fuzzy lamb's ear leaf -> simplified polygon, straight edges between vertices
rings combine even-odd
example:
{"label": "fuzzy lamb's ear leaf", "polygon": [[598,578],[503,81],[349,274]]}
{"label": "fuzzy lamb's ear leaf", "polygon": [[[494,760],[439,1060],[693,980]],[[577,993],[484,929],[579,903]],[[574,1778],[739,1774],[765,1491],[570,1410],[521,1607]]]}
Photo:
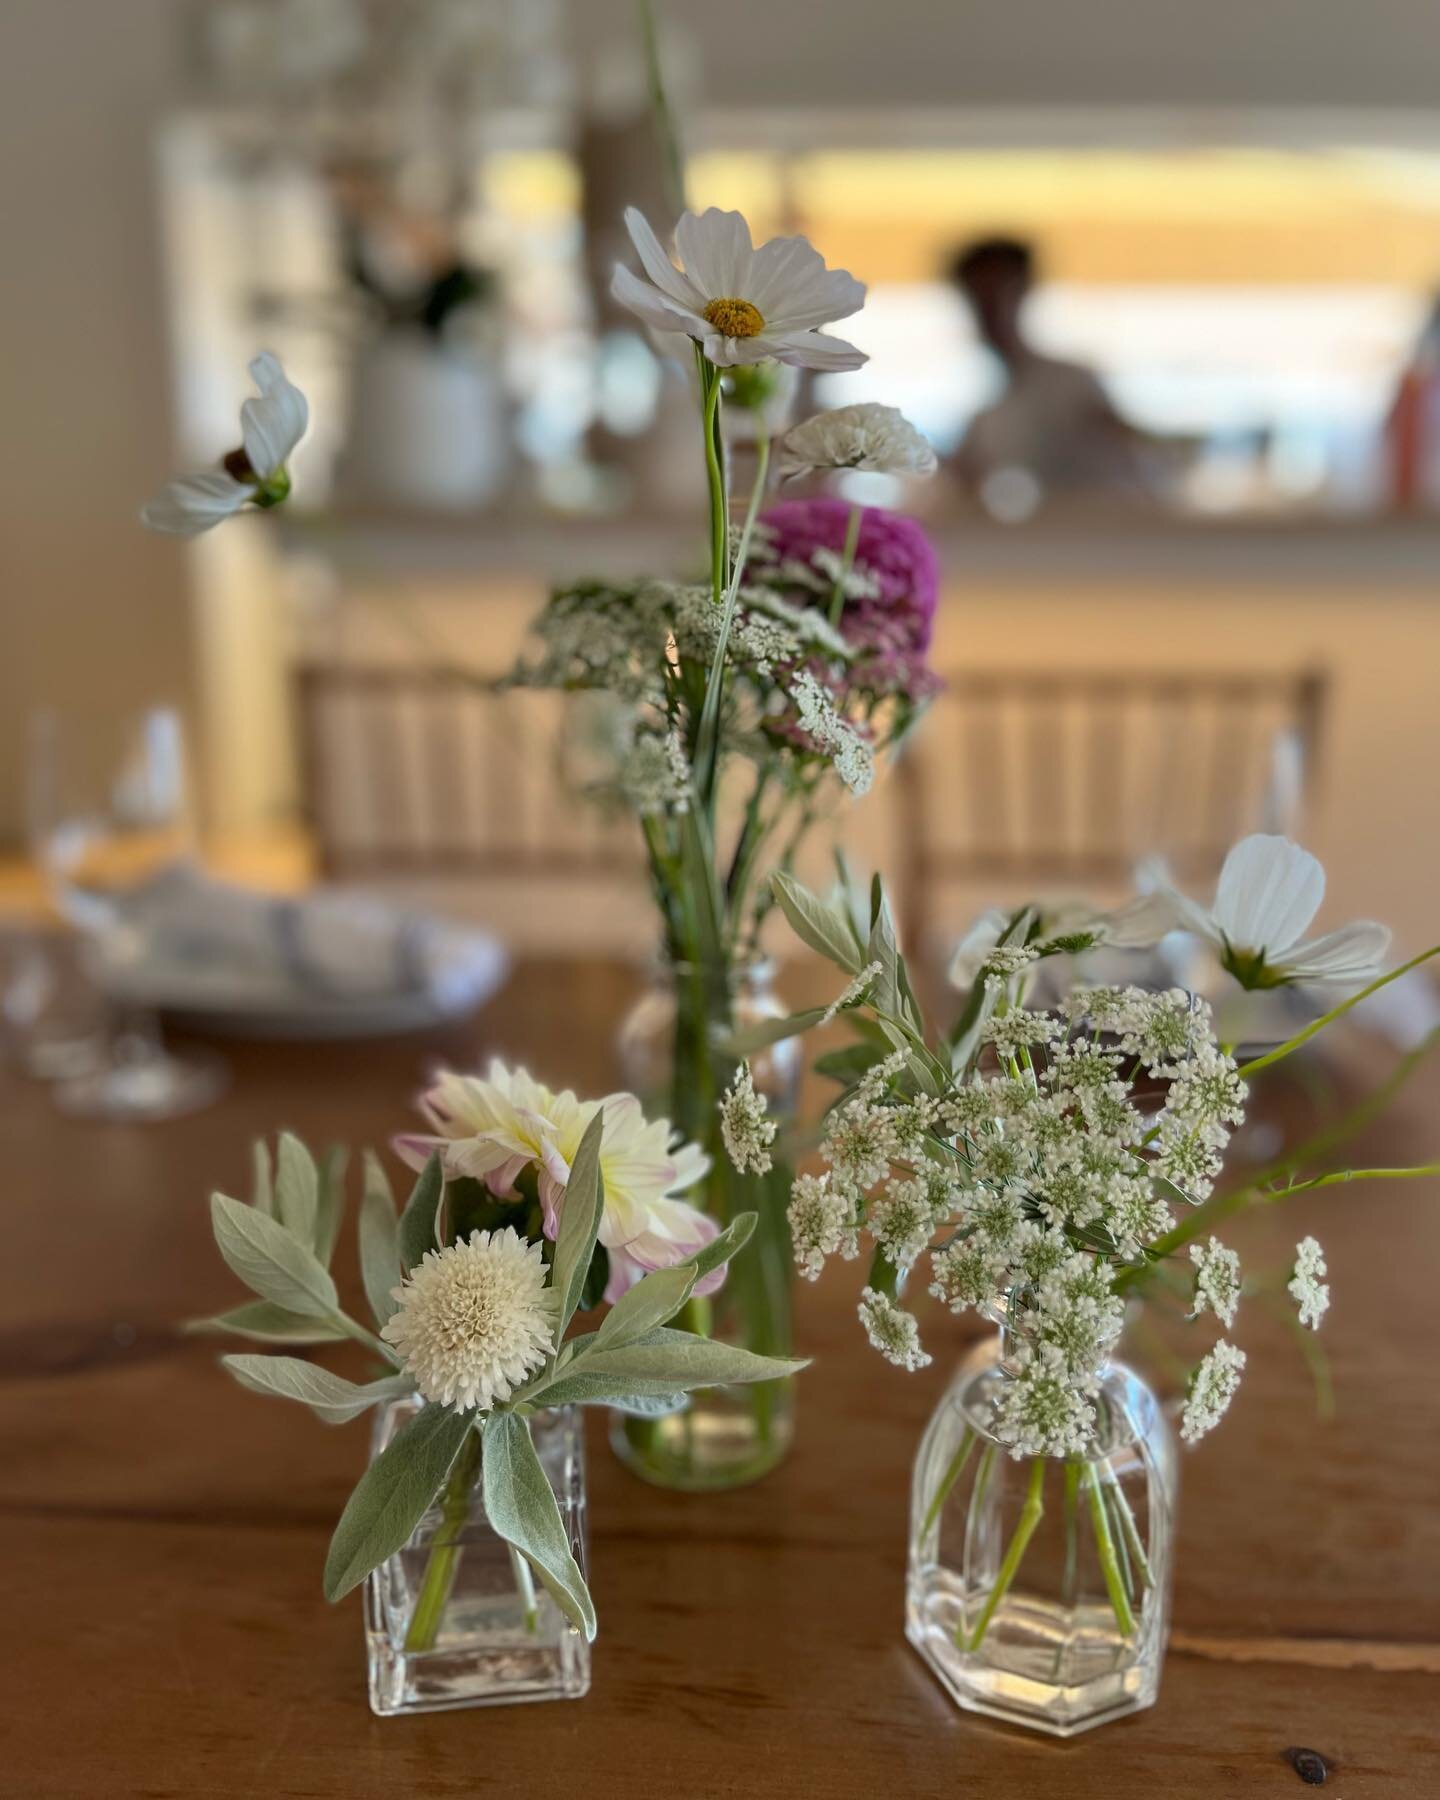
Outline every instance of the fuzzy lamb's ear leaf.
{"label": "fuzzy lamb's ear leaf", "polygon": [[308,1406],[323,1422],[335,1424],[348,1422],[377,1404],[402,1397],[415,1391],[410,1377],[396,1374],[365,1385],[356,1385],[309,1361],[285,1356],[240,1354],[223,1356],[220,1361],[241,1384],[255,1392],[296,1400]]}
{"label": "fuzzy lamb's ear leaf", "polygon": [[697,1280],[730,1261],[745,1247],[754,1232],[759,1216],[752,1210],[736,1215],[732,1221],[712,1239],[674,1266],[694,1269]]}
{"label": "fuzzy lamb's ear leaf", "polygon": [[347,1335],[339,1324],[289,1311],[265,1299],[245,1303],[222,1314],[187,1322],[183,1328],[188,1333],[229,1333],[257,1341],[303,1345],[339,1341]]}
{"label": "fuzzy lamb's ear leaf", "polygon": [[444,1192],[444,1172],[439,1151],[431,1154],[413,1189],[399,1220],[398,1238],[401,1261],[407,1273],[418,1264],[426,1253],[436,1248],[437,1219]]}
{"label": "fuzzy lamb's ear leaf", "polygon": [[603,1109],[598,1109],[583,1136],[571,1168],[561,1209],[550,1284],[561,1301],[554,1341],[558,1345],[578,1305],[603,1215],[604,1195],[600,1158],[603,1135]]}
{"label": "fuzzy lamb's ear leaf", "polygon": [[679,1312],[689,1298],[700,1274],[694,1267],[682,1264],[647,1274],[613,1305],[599,1327],[594,1339],[594,1348],[615,1348],[638,1339],[667,1322]]}
{"label": "fuzzy lamb's ear leaf", "polygon": [[251,1152],[252,1172],[251,1205],[258,1211],[273,1217],[275,1210],[271,1160],[269,1148],[264,1138],[253,1141]]}
{"label": "fuzzy lamb's ear leaf", "polygon": [[721,1047],[726,1054],[745,1059],[774,1044],[804,1033],[824,1021],[828,1009],[819,1007],[803,1010],[781,1018],[763,1020],[725,1037]]}
{"label": "fuzzy lamb's ear leaf", "polygon": [[486,1513],[493,1529],[527,1558],[566,1617],[592,1642],[596,1634],[595,1610],[585,1580],[573,1555],[555,1497],[537,1456],[525,1420],[509,1412],[495,1412],[486,1419],[483,1443],[483,1490]]}
{"label": "fuzzy lamb's ear leaf", "polygon": [[358,1222],[358,1238],[363,1285],[377,1325],[383,1327],[399,1305],[391,1291],[400,1284],[404,1271],[401,1264],[397,1215],[389,1182],[382,1165],[373,1150],[366,1150],[364,1158],[364,1184]]}
{"label": "fuzzy lamb's ear leaf", "polygon": [[313,1252],[280,1223],[242,1203],[217,1193],[211,1197],[212,1222],[218,1248],[229,1267],[254,1293],[289,1312],[328,1319],[338,1311],[338,1295],[332,1277]]}
{"label": "fuzzy lamb's ear leaf", "polygon": [[343,1217],[345,1198],[345,1178],[349,1157],[348,1149],[343,1145],[330,1146],[318,1167],[317,1205],[314,1246],[319,1257],[328,1266],[332,1260]]}
{"label": "fuzzy lamb's ear leaf", "polygon": [[800,1372],[808,1361],[768,1357],[682,1331],[659,1328],[638,1341],[607,1351],[597,1344],[574,1364],[576,1372],[613,1379],[621,1388],[644,1390],[646,1386],[664,1384],[675,1390],[780,1379]]}
{"label": "fuzzy lamb's ear leaf", "polygon": [[279,1222],[306,1246],[314,1247],[319,1201],[319,1174],[309,1150],[298,1137],[288,1131],[281,1133],[278,1140],[275,1185],[275,1212]]}
{"label": "fuzzy lamb's ear leaf", "polygon": [[409,1420],[365,1471],[349,1498],[331,1541],[324,1574],[324,1593],[332,1603],[351,1590],[405,1543],[439,1491],[474,1421],[471,1417],[431,1403]]}
{"label": "fuzzy lamb's ear leaf", "polygon": [[790,875],[778,871],[771,878],[772,890],[793,930],[810,947],[852,976],[858,974],[863,964],[854,947],[850,930],[843,915],[823,902]]}

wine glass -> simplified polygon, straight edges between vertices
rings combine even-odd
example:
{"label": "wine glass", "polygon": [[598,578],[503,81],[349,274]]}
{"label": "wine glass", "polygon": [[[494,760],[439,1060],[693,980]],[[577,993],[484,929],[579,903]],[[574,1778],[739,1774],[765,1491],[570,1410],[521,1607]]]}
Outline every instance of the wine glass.
{"label": "wine glass", "polygon": [[31,750],[31,812],[39,852],[59,912],[80,934],[82,951],[92,977],[111,1002],[114,1024],[106,1061],[96,1070],[56,1084],[55,1097],[61,1109],[74,1115],[115,1120],[163,1120],[197,1110],[215,1099],[225,1084],[225,1068],[215,1056],[192,1052],[180,1057],[165,1050],[155,1010],[143,1000],[143,965],[147,953],[146,900],[165,880],[194,860],[194,844],[187,794],[183,732],[178,714],[170,707],[148,709],[126,728],[118,758],[99,774],[86,774],[73,736],[64,740],[56,717],[44,713],[35,721]]}

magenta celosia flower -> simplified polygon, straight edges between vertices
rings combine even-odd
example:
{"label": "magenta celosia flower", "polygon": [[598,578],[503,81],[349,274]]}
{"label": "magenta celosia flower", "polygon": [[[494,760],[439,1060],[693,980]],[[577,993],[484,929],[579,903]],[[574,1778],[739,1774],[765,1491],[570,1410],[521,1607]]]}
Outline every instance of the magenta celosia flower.
{"label": "magenta celosia flower", "polygon": [[[877,591],[873,597],[849,597],[840,620],[840,628],[850,641],[868,647],[882,663],[892,658],[912,670],[923,667],[924,653],[930,644],[938,596],[939,572],[935,551],[921,526],[914,519],[875,506],[863,508],[854,566],[868,573]],[[777,563],[793,559],[810,564],[817,551],[843,552],[852,509],[849,502],[831,496],[781,501],[760,516],[770,534]]]}

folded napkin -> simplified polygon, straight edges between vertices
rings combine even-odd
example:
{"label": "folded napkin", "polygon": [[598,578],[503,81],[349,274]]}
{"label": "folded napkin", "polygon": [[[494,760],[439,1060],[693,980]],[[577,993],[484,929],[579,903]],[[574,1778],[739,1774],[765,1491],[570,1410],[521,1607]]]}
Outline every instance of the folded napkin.
{"label": "folded napkin", "polygon": [[410,996],[430,999],[445,1011],[480,1002],[498,987],[508,962],[501,944],[487,933],[455,926],[351,890],[321,889],[300,897],[278,896],[214,880],[192,863],[176,862],[124,897],[99,952],[106,971],[128,990],[147,988],[167,993],[181,983],[186,997],[211,1003],[227,994],[244,1003],[357,1003]]}

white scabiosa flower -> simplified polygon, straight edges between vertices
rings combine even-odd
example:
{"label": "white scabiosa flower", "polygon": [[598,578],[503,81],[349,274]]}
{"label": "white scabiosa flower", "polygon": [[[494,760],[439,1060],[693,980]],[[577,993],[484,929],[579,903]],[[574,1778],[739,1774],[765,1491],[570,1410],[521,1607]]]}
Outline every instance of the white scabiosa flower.
{"label": "white scabiosa flower", "polygon": [[777,1134],[777,1124],[768,1117],[768,1098],[755,1090],[749,1063],[740,1063],[730,1084],[718,1103],[722,1139],[729,1159],[738,1173],[762,1175],[770,1171],[772,1164],[769,1148]]}
{"label": "white scabiosa flower", "polygon": [[934,448],[897,408],[874,403],[858,403],[819,413],[791,429],[781,441],[778,468],[783,477],[794,478],[820,470],[847,470],[920,476],[933,474],[938,465]]}
{"label": "white scabiosa flower", "polygon": [[1240,841],[1229,852],[1222,868],[1213,905],[1209,910],[1165,884],[1160,888],[1174,909],[1176,923],[1214,944],[1223,965],[1246,989],[1293,984],[1361,986],[1380,975],[1391,936],[1389,928],[1370,920],[1356,921],[1307,942],[1301,940],[1324,900],[1325,869],[1313,855],[1281,836],[1255,834]]}
{"label": "white scabiosa flower", "polygon": [[933,1358],[921,1348],[916,1318],[882,1292],[867,1286],[863,1291],[858,1310],[870,1344],[892,1363],[910,1372],[915,1372],[929,1365]]}
{"label": "white scabiosa flower", "polygon": [[1212,1310],[1227,1329],[1232,1326],[1242,1290],[1239,1256],[1212,1236],[1207,1245],[1193,1244],[1189,1247],[1189,1255],[1195,1266],[1195,1284],[1193,1317]]}
{"label": "white scabiosa flower", "polygon": [[612,296],[659,333],[682,333],[699,343],[707,359],[720,368],[754,364],[766,359],[815,370],[848,370],[860,367],[867,357],[848,343],[823,335],[817,327],[860,311],[866,288],[843,270],[831,270],[804,237],[775,238],[756,249],[742,214],[710,208],[702,214],[684,213],[675,229],[675,243],[684,268],[674,265],[642,213],[630,207],[624,218],[647,278],[642,280],[620,264],[614,268]]}
{"label": "white scabiosa flower", "polygon": [[264,351],[249,364],[249,372],[259,392],[241,406],[242,446],[225,457],[221,468],[173,480],[141,513],[142,522],[150,529],[171,535],[194,535],[209,529],[250,503],[261,509],[276,506],[290,494],[290,478],[286,464],[308,426],[309,408],[303,392],[287,379],[278,357]]}
{"label": "white scabiosa flower", "polygon": [[1287,1285],[1287,1291],[1297,1304],[1300,1324],[1316,1330],[1329,1306],[1329,1286],[1322,1279],[1328,1271],[1320,1243],[1313,1237],[1308,1235],[1298,1245],[1291,1279]]}
{"label": "white scabiosa flower", "polygon": [[509,1226],[493,1232],[475,1230],[466,1241],[427,1253],[394,1294],[400,1307],[382,1329],[382,1336],[397,1349],[423,1397],[458,1411],[488,1411],[504,1400],[544,1363],[551,1349],[557,1317],[555,1297],[548,1287],[541,1245],[528,1242]]}
{"label": "white scabiosa flower", "polygon": [[1209,1433],[1224,1415],[1235,1395],[1246,1361],[1245,1353],[1222,1339],[1207,1353],[1193,1374],[1182,1417],[1181,1438],[1192,1443]]}

